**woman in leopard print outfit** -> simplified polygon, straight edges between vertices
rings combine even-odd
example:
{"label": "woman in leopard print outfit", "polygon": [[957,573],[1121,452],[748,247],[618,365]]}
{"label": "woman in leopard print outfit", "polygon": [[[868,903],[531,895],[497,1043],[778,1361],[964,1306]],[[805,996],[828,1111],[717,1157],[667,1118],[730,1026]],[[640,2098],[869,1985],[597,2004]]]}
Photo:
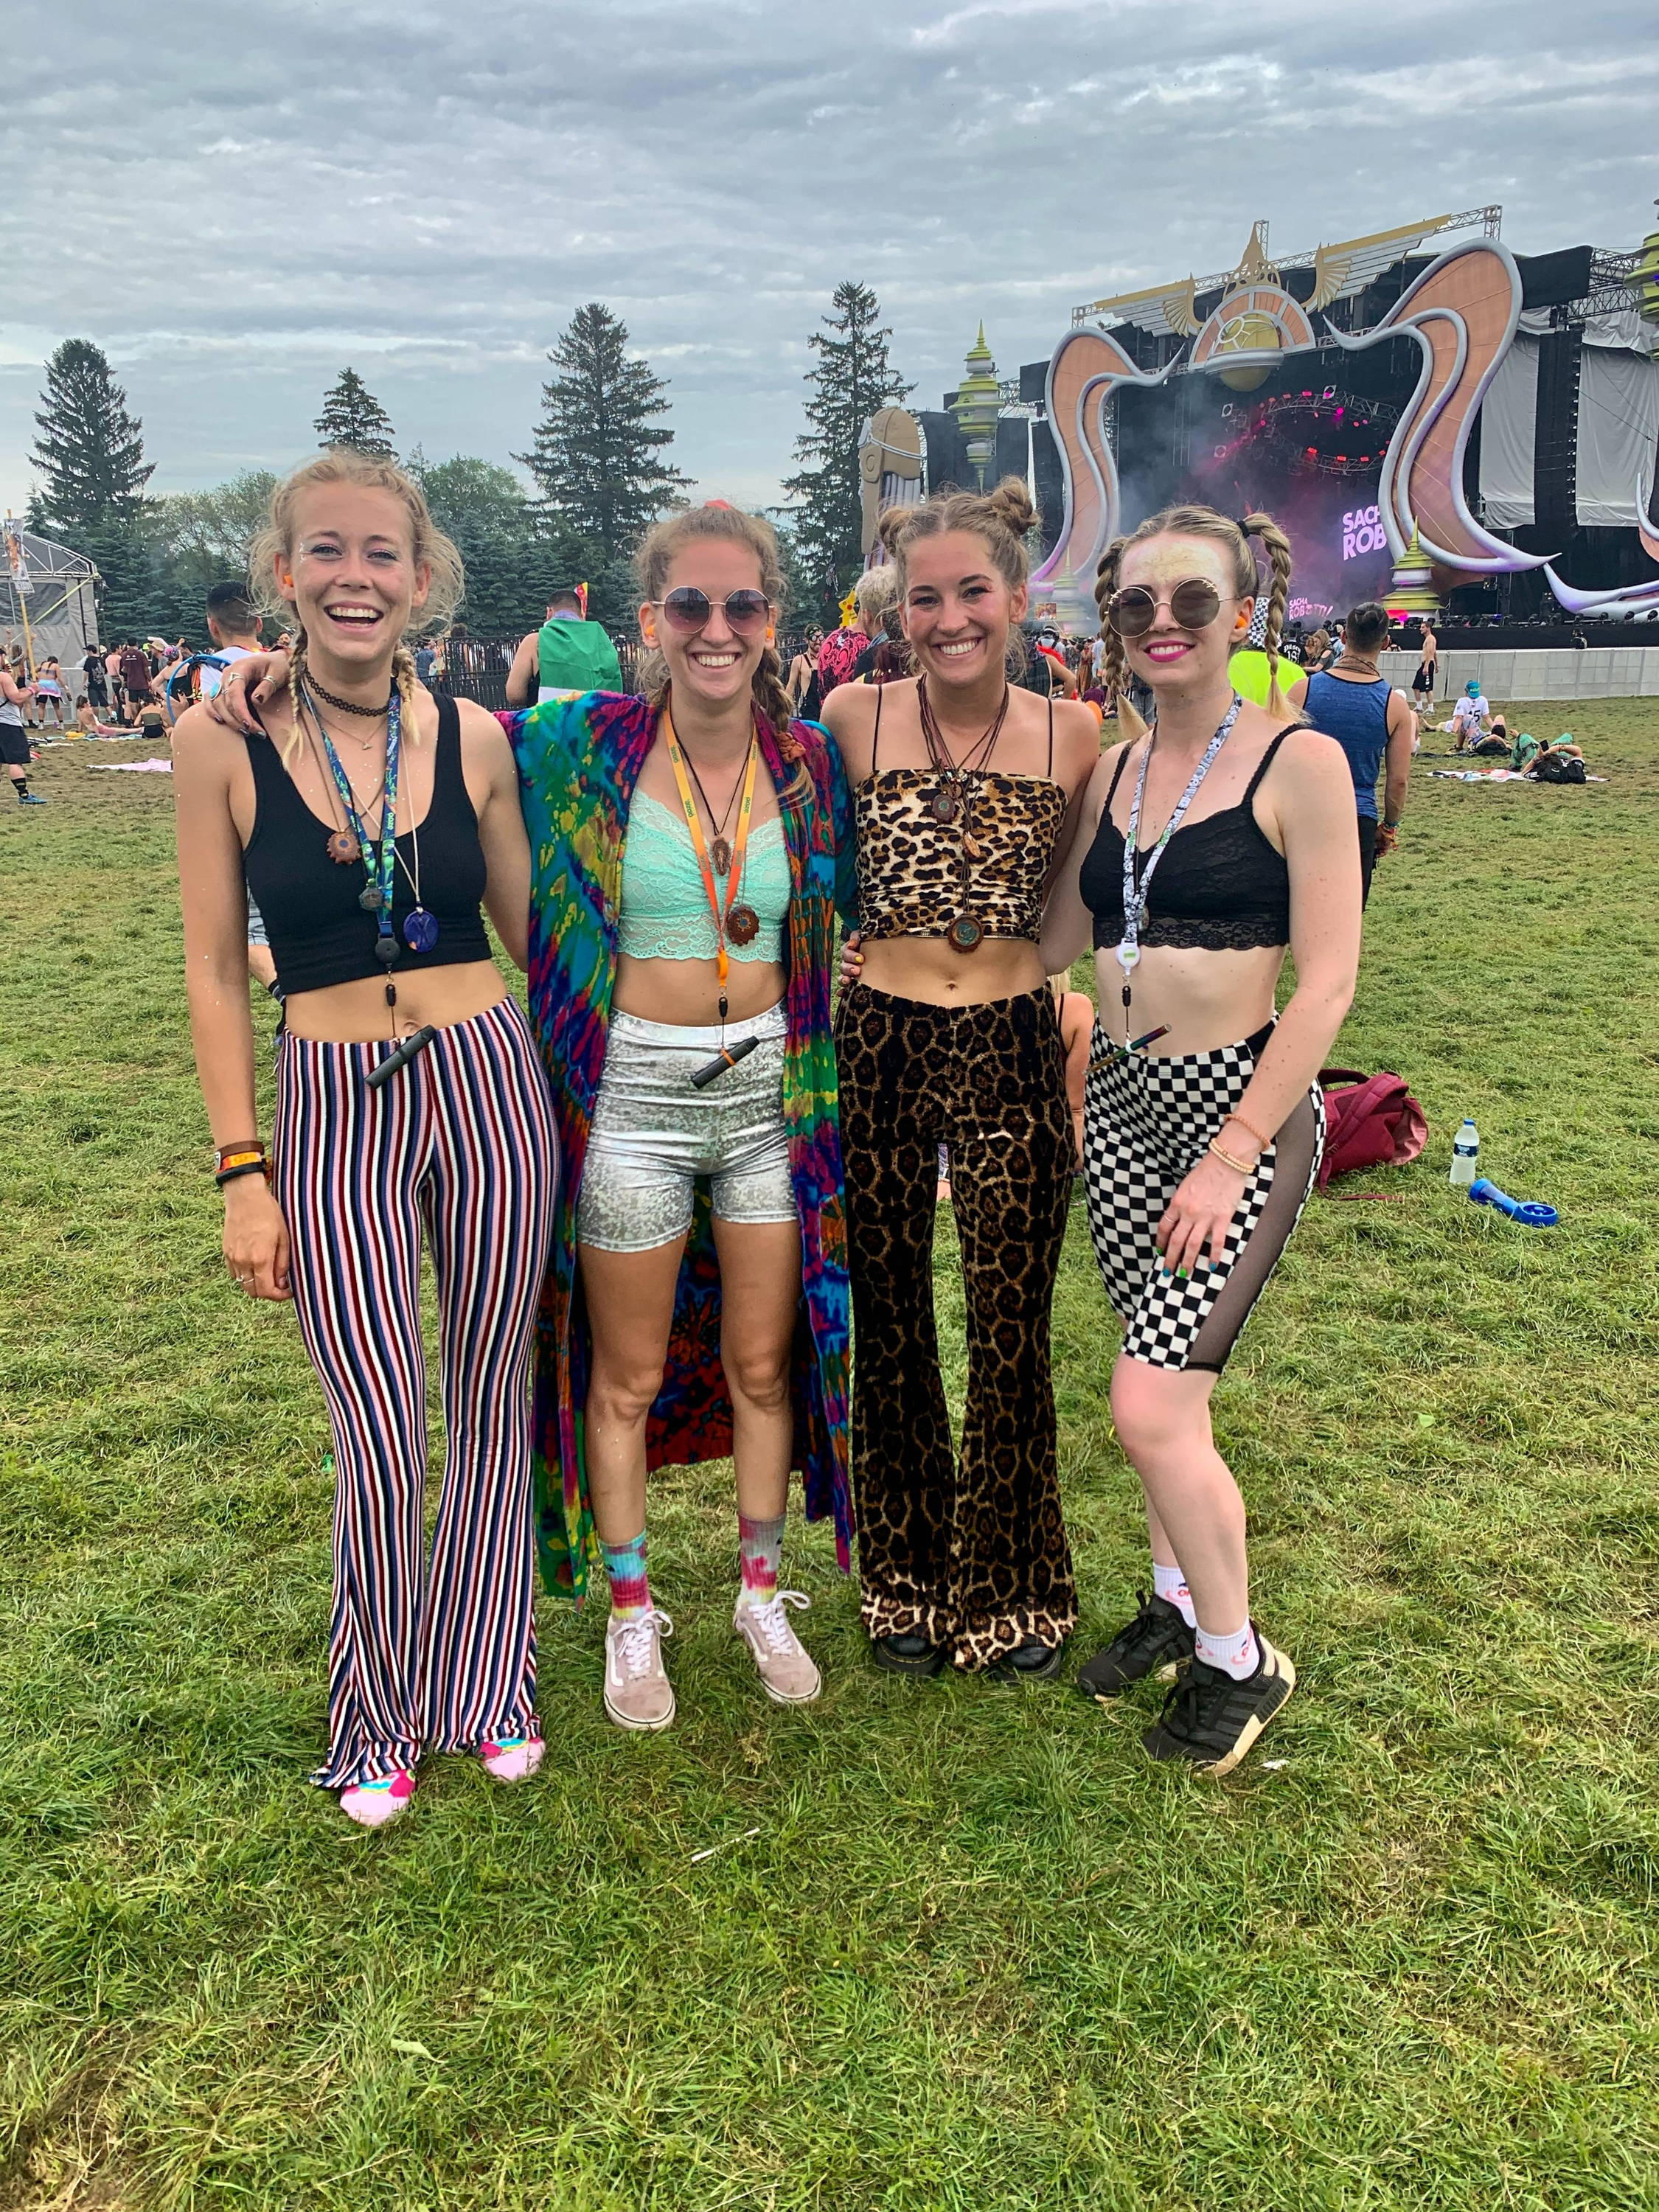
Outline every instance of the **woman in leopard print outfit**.
{"label": "woman in leopard print outfit", "polygon": [[[883,516],[882,537],[896,566],[903,629],[919,672],[915,678],[837,690],[825,710],[854,786],[861,924],[836,1029],[854,1326],[853,1444],[863,1620],[878,1663],[901,1674],[993,1668],[1029,1680],[1054,1674],[1076,1617],[1074,1583],[1060,1507],[1048,1345],[1051,1301],[1068,1205],[1075,1148],[1056,1016],[1036,945],[1045,884],[1066,857],[1099,736],[1087,708],[1008,685],[1009,634],[1027,607],[1024,534],[1036,519],[1024,483],[1011,477],[988,496],[955,493]],[[953,1450],[934,1332],[932,1261],[939,1146],[947,1147],[968,1311],[969,1376],[960,1454]]]}

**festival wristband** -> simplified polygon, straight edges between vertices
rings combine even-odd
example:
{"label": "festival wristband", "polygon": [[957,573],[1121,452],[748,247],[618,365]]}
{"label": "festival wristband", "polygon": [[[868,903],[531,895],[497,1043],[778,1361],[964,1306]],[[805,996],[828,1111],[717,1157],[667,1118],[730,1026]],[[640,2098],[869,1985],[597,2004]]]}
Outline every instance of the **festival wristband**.
{"label": "festival wristband", "polygon": [[270,1171],[267,1162],[262,1157],[244,1160],[240,1164],[220,1169],[215,1175],[216,1183],[222,1188],[230,1182],[242,1177],[258,1175],[269,1180]]}
{"label": "festival wristband", "polygon": [[1207,1148],[1209,1152],[1235,1172],[1247,1176],[1254,1172],[1257,1163],[1242,1160],[1229,1153],[1216,1139],[1212,1139]]}
{"label": "festival wristband", "polygon": [[255,1156],[264,1158],[265,1149],[262,1141],[257,1136],[239,1140],[216,1147],[217,1165],[225,1166],[234,1158]]}

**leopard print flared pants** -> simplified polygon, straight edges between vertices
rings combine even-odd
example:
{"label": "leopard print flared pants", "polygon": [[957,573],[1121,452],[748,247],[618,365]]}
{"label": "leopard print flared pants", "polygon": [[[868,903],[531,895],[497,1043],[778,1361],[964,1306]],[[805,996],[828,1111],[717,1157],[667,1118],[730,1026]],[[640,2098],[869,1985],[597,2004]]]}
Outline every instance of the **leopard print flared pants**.
{"label": "leopard print flared pants", "polygon": [[[1069,1201],[1075,1146],[1056,1017],[1048,989],[987,1005],[943,1008],[856,986],[842,993],[836,1026],[854,1316],[853,1449],[863,1626],[872,1638],[919,1632],[965,1670],[981,1669],[1030,1638],[1057,1646],[1076,1623],[1075,1587],[1059,1498],[1049,1343],[1050,1310]],[[938,1356],[931,1267],[939,1145],[946,1146],[966,1299],[969,1370],[960,1455],[954,1450]]]}

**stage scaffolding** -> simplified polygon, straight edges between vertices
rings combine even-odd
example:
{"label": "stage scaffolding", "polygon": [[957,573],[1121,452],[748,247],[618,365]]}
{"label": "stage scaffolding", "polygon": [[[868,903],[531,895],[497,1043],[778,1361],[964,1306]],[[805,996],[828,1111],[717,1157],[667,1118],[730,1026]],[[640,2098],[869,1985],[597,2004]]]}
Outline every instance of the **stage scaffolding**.
{"label": "stage scaffolding", "polygon": [[8,652],[14,644],[23,646],[32,672],[44,659],[55,655],[64,666],[65,690],[73,699],[80,660],[98,635],[94,592],[97,573],[90,558],[30,532],[7,517],[3,527],[4,561],[0,562],[0,632]]}

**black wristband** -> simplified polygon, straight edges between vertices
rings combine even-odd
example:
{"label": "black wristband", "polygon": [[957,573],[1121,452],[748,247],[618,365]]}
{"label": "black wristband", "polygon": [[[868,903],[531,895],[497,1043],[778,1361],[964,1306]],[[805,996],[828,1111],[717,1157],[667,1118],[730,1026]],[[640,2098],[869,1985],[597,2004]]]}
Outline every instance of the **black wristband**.
{"label": "black wristband", "polygon": [[220,1170],[215,1175],[215,1182],[222,1188],[230,1181],[251,1175],[265,1175],[267,1164],[263,1158],[256,1161],[248,1161],[236,1166]]}

